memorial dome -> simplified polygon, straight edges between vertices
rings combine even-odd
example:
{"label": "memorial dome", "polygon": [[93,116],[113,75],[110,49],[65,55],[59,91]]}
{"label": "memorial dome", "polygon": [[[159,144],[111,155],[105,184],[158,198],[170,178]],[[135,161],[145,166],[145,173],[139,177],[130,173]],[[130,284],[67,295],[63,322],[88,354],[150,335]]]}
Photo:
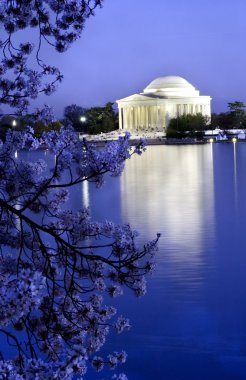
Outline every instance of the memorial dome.
{"label": "memorial dome", "polygon": [[157,78],[150,83],[144,90],[144,94],[153,94],[157,93],[164,96],[197,96],[198,94],[194,86],[191,85],[188,81],[183,78],[179,76],[164,76],[166,77],[161,77]]}

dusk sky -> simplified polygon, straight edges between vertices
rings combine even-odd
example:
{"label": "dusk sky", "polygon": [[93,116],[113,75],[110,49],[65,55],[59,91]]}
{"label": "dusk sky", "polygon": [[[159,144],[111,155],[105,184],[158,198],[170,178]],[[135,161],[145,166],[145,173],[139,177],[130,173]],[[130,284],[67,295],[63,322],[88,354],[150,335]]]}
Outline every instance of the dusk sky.
{"label": "dusk sky", "polygon": [[64,54],[49,54],[50,63],[59,66],[65,77],[57,92],[51,97],[41,98],[43,102],[54,106],[55,114],[60,117],[65,106],[73,103],[86,107],[103,105],[109,101],[113,101],[140,92],[154,79],[160,76],[173,75],[182,76],[199,90],[201,95],[210,95],[212,99],[212,112],[217,112],[227,111],[227,103],[237,100],[246,102],[246,77],[245,73],[246,51],[245,45],[246,33],[245,15],[246,11],[246,0],[208,0],[204,1],[188,0],[105,0],[103,8],[96,11],[96,16],[88,20],[81,38]]}

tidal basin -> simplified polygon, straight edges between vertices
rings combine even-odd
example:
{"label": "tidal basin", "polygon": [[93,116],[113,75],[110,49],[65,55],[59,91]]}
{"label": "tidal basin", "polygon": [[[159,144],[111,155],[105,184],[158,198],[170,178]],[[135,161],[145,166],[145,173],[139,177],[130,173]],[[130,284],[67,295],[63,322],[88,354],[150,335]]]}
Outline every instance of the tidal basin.
{"label": "tidal basin", "polygon": [[[156,268],[154,273],[148,277],[148,290],[145,297],[137,299],[127,292],[113,303],[118,306],[118,312],[130,318],[132,327],[130,331],[121,335],[111,335],[108,339],[105,349],[126,350],[128,357],[126,365],[119,370],[126,373],[129,380],[237,380],[246,378],[246,204],[246,143],[222,143],[216,144],[173,146],[150,146],[141,157],[134,157],[127,162],[123,175],[119,178],[107,177],[105,185],[99,190],[92,184],[85,183],[72,194],[70,201],[70,207],[90,206],[93,219],[100,220],[106,219],[121,223],[130,223],[133,228],[139,230],[139,245],[154,238],[159,231],[162,235],[156,260]],[[104,374],[97,375],[93,372],[87,378],[91,380],[111,377]]]}

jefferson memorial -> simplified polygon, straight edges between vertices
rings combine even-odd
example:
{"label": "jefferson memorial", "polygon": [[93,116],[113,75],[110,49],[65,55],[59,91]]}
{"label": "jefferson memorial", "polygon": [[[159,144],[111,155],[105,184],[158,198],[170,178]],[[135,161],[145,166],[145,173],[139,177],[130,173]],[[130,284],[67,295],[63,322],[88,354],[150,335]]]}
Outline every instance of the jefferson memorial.
{"label": "jefferson memorial", "polygon": [[119,128],[122,129],[132,130],[139,129],[150,129],[165,130],[168,126],[170,119],[186,114],[193,114],[201,113],[209,118],[211,117],[211,96],[200,96],[199,91],[186,80],[178,76],[166,76],[164,77],[160,77],[154,80],[139,94],[134,94],[128,97],[116,101],[119,111]]}

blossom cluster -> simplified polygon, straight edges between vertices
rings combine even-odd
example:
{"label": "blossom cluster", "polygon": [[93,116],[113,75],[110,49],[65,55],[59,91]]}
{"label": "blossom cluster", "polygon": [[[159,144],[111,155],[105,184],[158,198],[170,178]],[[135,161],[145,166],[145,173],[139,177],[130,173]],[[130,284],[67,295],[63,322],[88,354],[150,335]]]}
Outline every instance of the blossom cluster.
{"label": "blossom cluster", "polygon": [[[137,232],[132,230],[129,225],[118,225],[109,221],[99,222],[92,220],[89,210],[85,208],[73,211],[66,206],[70,188],[79,185],[84,181],[95,182],[98,186],[102,184],[106,172],[113,176],[120,175],[125,162],[134,152],[140,154],[145,148],[144,143],[132,149],[129,143],[129,134],[107,145],[103,151],[85,141],[79,141],[77,135],[71,130],[62,128],[59,132],[45,132],[39,140],[33,134],[33,130],[29,127],[26,132],[8,131],[5,142],[0,145],[0,318],[1,341],[0,346],[0,378],[25,380],[40,379],[63,379],[70,380],[79,376],[84,378],[89,364],[97,371],[102,370],[105,366],[113,370],[126,361],[125,352],[113,352],[103,358],[101,350],[110,331],[120,333],[130,328],[130,321],[122,315],[118,316],[116,308],[105,304],[105,296],[117,297],[123,294],[123,288],[127,287],[138,297],[146,292],[145,275],[152,270],[152,260],[159,236],[140,250],[136,245]],[[49,169],[43,160],[32,162],[15,157],[16,150],[35,150],[44,144],[55,157],[54,166]],[[5,358],[4,347],[7,342],[11,345],[12,359]],[[125,380],[125,374],[113,375],[112,379]]]}
{"label": "blossom cluster", "polygon": [[0,279],[0,314],[1,326],[8,325],[10,320],[14,323],[20,320],[24,314],[30,311],[37,309],[41,302],[42,296],[42,291],[44,287],[44,277],[37,271],[33,271],[29,269],[23,269],[16,275],[2,276]]}
{"label": "blossom cluster", "polygon": [[[79,38],[84,27],[86,19],[91,16],[96,8],[102,5],[102,0],[74,0],[70,1],[60,0],[17,0],[13,1],[5,0],[0,1],[0,26],[2,26],[0,45],[1,52],[0,71],[0,103],[9,105],[18,109],[20,113],[26,112],[31,98],[35,99],[41,91],[48,96],[56,90],[56,84],[62,80],[62,74],[58,68],[44,63],[40,56],[42,43],[47,43],[57,51],[61,53],[67,50],[71,44]],[[29,28],[37,31],[37,43],[25,42],[17,43],[15,36],[16,33]],[[29,58],[33,55],[36,59],[36,67],[33,68],[33,61]],[[49,79],[47,83],[43,80],[45,78]]]}

